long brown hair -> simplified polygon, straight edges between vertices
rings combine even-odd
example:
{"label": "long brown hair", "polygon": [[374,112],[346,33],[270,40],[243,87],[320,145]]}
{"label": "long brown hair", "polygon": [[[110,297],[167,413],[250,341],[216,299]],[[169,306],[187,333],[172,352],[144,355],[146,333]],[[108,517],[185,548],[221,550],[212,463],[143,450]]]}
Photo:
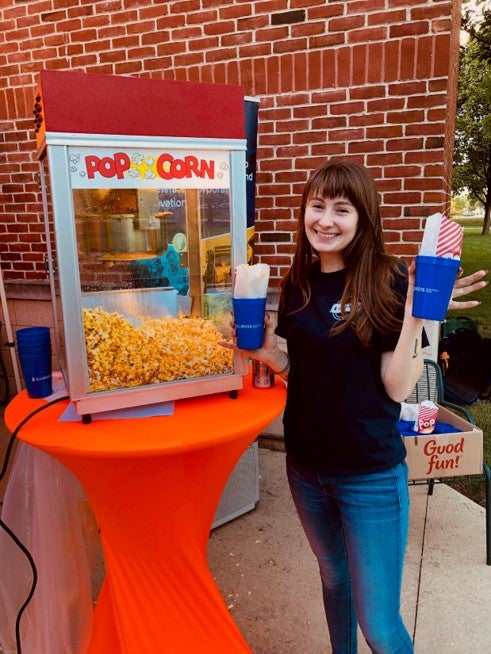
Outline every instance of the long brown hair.
{"label": "long brown hair", "polygon": [[[378,196],[373,177],[366,168],[353,162],[338,160],[330,160],[314,172],[306,184],[303,193],[298,224],[296,248],[291,267],[281,282],[280,310],[284,307],[289,291],[294,287],[299,287],[304,301],[302,309],[308,304],[311,298],[309,275],[312,266],[318,258],[318,254],[312,247],[305,233],[305,211],[308,200],[314,196],[333,199],[337,197],[347,198],[358,211],[358,224],[356,233],[352,241],[342,253],[346,274],[346,283],[341,301],[341,314],[343,320],[330,331],[335,335],[350,326],[364,345],[368,346],[372,342],[374,331],[389,333],[401,326],[400,314],[401,300],[393,291],[391,282],[394,274],[400,274],[396,258],[386,252],[384,243]],[[345,311],[349,303],[351,310]]]}

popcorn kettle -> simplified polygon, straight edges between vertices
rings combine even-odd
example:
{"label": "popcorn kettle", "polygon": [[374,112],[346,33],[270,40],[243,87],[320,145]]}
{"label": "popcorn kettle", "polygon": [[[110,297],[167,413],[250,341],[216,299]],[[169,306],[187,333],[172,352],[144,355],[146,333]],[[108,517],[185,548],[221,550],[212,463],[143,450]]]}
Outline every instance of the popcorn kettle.
{"label": "popcorn kettle", "polygon": [[242,87],[45,70],[40,73],[34,108],[37,149],[40,172],[57,354],[67,388],[78,414],[89,421],[91,413],[219,392],[240,390],[248,367],[246,358],[217,344],[229,335],[231,299],[231,270],[247,261],[246,189],[244,98]]}

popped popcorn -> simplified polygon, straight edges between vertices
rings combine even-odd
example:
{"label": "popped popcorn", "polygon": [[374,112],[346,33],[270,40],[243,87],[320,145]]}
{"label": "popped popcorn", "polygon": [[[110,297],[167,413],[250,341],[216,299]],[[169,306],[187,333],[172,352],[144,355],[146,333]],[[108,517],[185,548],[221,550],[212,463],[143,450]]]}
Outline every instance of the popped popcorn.
{"label": "popped popcorn", "polygon": [[143,318],[140,326],[136,327],[119,313],[109,313],[101,307],[93,309],[83,308],[83,318],[91,392],[174,381],[183,379],[234,372],[233,352],[218,345],[223,337],[214,324],[205,319],[181,315],[158,318]]}

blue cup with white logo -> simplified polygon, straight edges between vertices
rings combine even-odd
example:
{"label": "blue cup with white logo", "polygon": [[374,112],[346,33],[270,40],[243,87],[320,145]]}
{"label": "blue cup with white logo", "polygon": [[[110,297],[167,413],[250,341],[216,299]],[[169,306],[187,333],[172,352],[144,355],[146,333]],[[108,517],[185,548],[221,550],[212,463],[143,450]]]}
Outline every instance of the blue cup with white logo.
{"label": "blue cup with white logo", "polygon": [[430,320],[441,321],[445,319],[453,288],[460,264],[460,260],[442,257],[417,255],[416,260],[415,283],[412,316]]}
{"label": "blue cup with white logo", "polygon": [[33,399],[42,398],[51,395],[53,391],[52,386],[52,352],[50,339],[49,328],[25,328],[16,332],[17,340],[17,348],[18,356],[24,380],[24,383],[28,396]]}
{"label": "blue cup with white logo", "polygon": [[42,398],[52,394],[52,375],[51,352],[39,352],[34,355],[19,355],[19,358],[24,380],[26,390],[30,398]]}
{"label": "blue cup with white logo", "polygon": [[262,347],[264,336],[264,323],[266,304],[266,298],[232,298],[236,338],[236,344],[241,349],[257,349]]}

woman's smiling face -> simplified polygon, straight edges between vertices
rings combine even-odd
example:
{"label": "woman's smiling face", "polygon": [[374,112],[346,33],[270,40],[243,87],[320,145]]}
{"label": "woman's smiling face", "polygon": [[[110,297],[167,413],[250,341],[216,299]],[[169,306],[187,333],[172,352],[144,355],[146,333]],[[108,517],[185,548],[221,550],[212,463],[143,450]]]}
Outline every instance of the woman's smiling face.
{"label": "woman's smiling face", "polygon": [[321,260],[321,268],[323,272],[329,272],[344,267],[342,253],[354,238],[358,225],[358,211],[346,197],[324,198],[313,196],[307,201],[304,218],[306,235],[313,249],[318,253]]}

